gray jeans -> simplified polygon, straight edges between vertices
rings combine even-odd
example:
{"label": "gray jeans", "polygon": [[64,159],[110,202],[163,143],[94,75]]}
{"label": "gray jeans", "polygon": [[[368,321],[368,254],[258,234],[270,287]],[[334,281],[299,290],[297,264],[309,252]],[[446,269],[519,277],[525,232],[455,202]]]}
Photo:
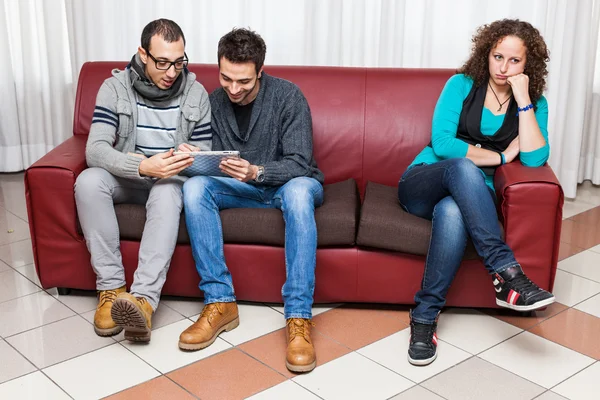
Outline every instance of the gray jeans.
{"label": "gray jeans", "polygon": [[157,180],[146,179],[136,180],[117,177],[102,168],[90,168],[85,170],[78,176],[75,186],[75,198],[79,219],[91,257],[91,264],[97,276],[96,290],[107,290],[122,287],[126,283],[120,248],[120,237],[114,204],[125,203],[144,204],[146,208],[146,220],[141,241],[138,259],[138,264],[130,291],[133,295],[146,297],[152,307],[156,310],[176,243],[182,206],[182,186],[187,178],[179,176]]}

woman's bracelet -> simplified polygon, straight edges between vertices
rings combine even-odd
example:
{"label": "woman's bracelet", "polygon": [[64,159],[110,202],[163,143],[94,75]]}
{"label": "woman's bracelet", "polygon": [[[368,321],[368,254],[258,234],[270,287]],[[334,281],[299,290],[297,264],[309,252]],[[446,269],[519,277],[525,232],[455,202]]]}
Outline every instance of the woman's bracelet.
{"label": "woman's bracelet", "polygon": [[504,165],[506,162],[506,160],[504,154],[501,152],[497,153],[499,154],[501,161],[500,165]]}
{"label": "woman's bracelet", "polygon": [[534,107],[532,103],[530,103],[530,104],[522,108],[518,107],[518,111],[516,115],[518,116],[519,112],[525,112],[531,109]]}

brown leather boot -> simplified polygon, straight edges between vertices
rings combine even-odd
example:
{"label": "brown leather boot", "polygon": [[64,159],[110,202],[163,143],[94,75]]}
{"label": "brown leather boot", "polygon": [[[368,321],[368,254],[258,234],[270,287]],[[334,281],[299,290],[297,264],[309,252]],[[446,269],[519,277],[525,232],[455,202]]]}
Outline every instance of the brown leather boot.
{"label": "brown leather boot", "polygon": [[231,331],[239,325],[239,316],[236,302],[219,302],[205,305],[197,321],[183,332],[181,333],[179,341],[179,348],[185,350],[198,350],[207,347],[214,342],[219,334],[224,331]]}
{"label": "brown leather boot", "polygon": [[316,365],[316,353],[310,335],[311,327],[314,325],[311,320],[299,318],[289,318],[287,321],[286,335],[288,342],[286,357],[286,367],[293,372],[308,372],[313,370]]}
{"label": "brown leather boot", "polygon": [[96,311],[94,317],[94,329],[97,335],[102,336],[112,336],[121,332],[122,327],[116,325],[111,316],[111,309],[116,298],[119,293],[125,292],[126,288],[124,286],[119,288],[111,290],[104,290],[98,291],[98,299],[99,299]]}
{"label": "brown leather boot", "polygon": [[119,294],[116,299],[112,308],[111,313],[113,319],[117,325],[125,329],[124,333],[125,339],[140,342],[149,342],[151,337],[151,320],[153,312],[153,308],[144,297],[135,297],[128,293],[124,292]]}

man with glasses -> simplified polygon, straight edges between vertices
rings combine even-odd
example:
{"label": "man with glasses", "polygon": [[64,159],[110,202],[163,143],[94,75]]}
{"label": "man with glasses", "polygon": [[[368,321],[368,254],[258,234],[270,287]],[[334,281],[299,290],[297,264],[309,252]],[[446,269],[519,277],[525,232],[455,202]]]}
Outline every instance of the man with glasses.
{"label": "man with glasses", "polygon": [[[182,188],[185,178],[176,175],[194,161],[188,154],[174,155],[174,148],[184,151],[210,150],[212,141],[210,104],[206,90],[195,79],[195,75],[187,70],[188,59],[185,53],[185,39],[181,28],[172,20],[161,19],[150,22],[143,30],[140,47],[124,71],[116,70],[103,84],[98,93],[86,149],[86,160],[89,167],[78,176],[75,187],[75,197],[79,219],[97,278],[96,284],[99,300],[94,319],[94,331],[101,336],[115,335],[124,329],[125,339],[146,342],[150,340],[152,314],[156,310],[176,243],[182,206]],[[125,274],[120,252],[119,228],[114,207],[115,203],[136,203],[146,205],[146,218],[139,250],[138,266],[129,293],[126,292]]]}

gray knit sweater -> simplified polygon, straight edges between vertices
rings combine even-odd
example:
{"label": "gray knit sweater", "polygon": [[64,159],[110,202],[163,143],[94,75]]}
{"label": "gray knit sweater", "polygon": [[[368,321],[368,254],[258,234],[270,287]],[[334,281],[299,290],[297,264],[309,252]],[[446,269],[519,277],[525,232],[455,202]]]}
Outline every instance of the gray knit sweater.
{"label": "gray knit sweater", "polygon": [[273,186],[282,185],[296,177],[313,177],[323,184],[324,180],[323,174],[318,168],[313,156],[312,118],[308,104],[300,89],[294,84],[286,80],[270,76],[263,72],[260,81],[259,93],[254,101],[248,129],[244,137],[240,134],[231,102],[223,89],[219,88],[209,95],[212,110],[213,150],[239,150],[241,156],[252,164],[264,166],[265,174],[264,184]]}
{"label": "gray knit sweater", "polygon": [[[135,152],[137,129],[138,108],[136,102],[136,96],[129,76],[131,71],[127,68],[123,71],[113,70],[113,76],[105,80],[98,92],[95,111],[86,147],[86,160],[89,167],[100,167],[105,169],[113,175],[126,178],[142,179],[139,173],[139,165],[143,158],[128,154]],[[206,132],[206,127],[210,125],[211,116],[208,95],[203,86],[196,81],[194,73],[188,72],[186,83],[181,95],[180,108],[181,113],[178,119],[177,127],[174,133],[174,143],[176,148],[182,143],[189,143],[199,146],[203,150],[211,150],[211,141],[209,135],[199,135]],[[195,137],[204,139],[200,142],[193,141]]]}

